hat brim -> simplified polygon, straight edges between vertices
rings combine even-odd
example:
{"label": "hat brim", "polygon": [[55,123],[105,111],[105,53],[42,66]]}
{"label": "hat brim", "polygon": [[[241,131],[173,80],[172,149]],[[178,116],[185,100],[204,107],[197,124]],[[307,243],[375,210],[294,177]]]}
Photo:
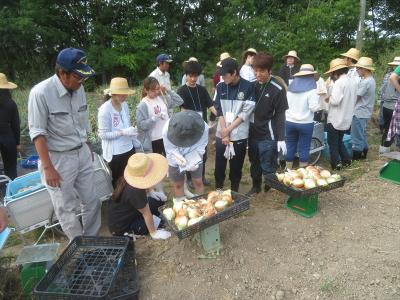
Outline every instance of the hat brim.
{"label": "hat brim", "polygon": [[205,128],[205,124],[206,123],[202,122],[202,129],[200,133],[200,131],[196,132],[193,133],[189,136],[184,137],[184,138],[173,135],[173,130],[169,130],[169,127],[168,129],[167,136],[171,143],[178,147],[190,147],[197,143],[201,138],[204,132]]}
{"label": "hat brim", "polygon": [[174,61],[170,59],[168,60],[162,60],[158,62],[160,63],[166,62],[170,63]]}
{"label": "hat brim", "polygon": [[400,64],[400,62],[396,62],[394,61],[387,64],[390,66],[399,66]]}
{"label": "hat brim", "polygon": [[95,71],[89,66],[87,65],[86,64],[83,68],[79,69],[73,69],[72,71],[76,73],[82,77],[83,78],[87,78],[92,77],[96,75]]}
{"label": "hat brim", "polygon": [[301,71],[299,72],[294,74],[293,76],[298,77],[298,76],[302,76],[313,75],[317,73],[317,71]]}
{"label": "hat brim", "polygon": [[221,67],[222,65],[220,60],[216,65],[216,66]]}
{"label": "hat brim", "polygon": [[167,174],[168,168],[168,163],[165,157],[160,154],[156,153],[149,153],[147,155],[152,162],[153,166],[146,176],[133,176],[128,173],[125,167],[124,173],[124,177],[126,181],[130,186],[141,189],[147,189],[152,187],[163,180]]}
{"label": "hat brim", "polygon": [[120,95],[130,95],[134,94],[134,90],[127,88],[123,88],[125,89],[113,89],[115,90],[110,89],[109,91],[111,95],[115,94]]}
{"label": "hat brim", "polygon": [[345,68],[349,68],[348,67],[347,65],[340,65],[336,66],[324,73],[325,74],[329,74],[337,70]]}
{"label": "hat brim", "polygon": [[371,71],[375,71],[375,68],[371,67],[372,66],[368,66],[357,64],[355,64],[354,67],[359,68],[361,68],[366,69]]}
{"label": "hat brim", "polygon": [[15,84],[11,82],[7,82],[7,84],[0,84],[0,89],[16,89],[18,86]]}
{"label": "hat brim", "polygon": [[360,59],[356,57],[348,54],[347,53],[343,53],[341,54],[340,55],[347,58],[353,59],[357,61]]}
{"label": "hat brim", "polygon": [[291,55],[285,55],[281,58],[284,60],[286,60],[287,57],[292,57],[298,60],[298,61],[302,61],[301,60],[299,57]]}

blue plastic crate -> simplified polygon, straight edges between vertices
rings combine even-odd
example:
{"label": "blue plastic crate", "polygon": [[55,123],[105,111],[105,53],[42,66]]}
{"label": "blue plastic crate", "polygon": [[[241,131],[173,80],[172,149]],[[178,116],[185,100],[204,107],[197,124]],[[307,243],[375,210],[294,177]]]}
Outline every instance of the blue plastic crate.
{"label": "blue plastic crate", "polygon": [[9,201],[13,199],[17,199],[21,197],[29,194],[33,192],[44,188],[44,185],[42,183],[39,171],[34,172],[30,173],[23,176],[19,177],[8,183],[6,191],[6,196],[5,198]]}
{"label": "blue plastic crate", "polygon": [[[346,148],[350,156],[351,158],[352,156],[352,148],[351,139],[351,135],[344,134],[343,141]],[[329,160],[330,158],[329,146],[327,142],[327,132],[324,132],[324,141],[326,145],[326,146],[322,153],[325,159]]]}
{"label": "blue plastic crate", "polygon": [[24,168],[32,169],[36,169],[38,167],[38,163],[39,157],[38,155],[32,155],[21,161],[21,166]]}

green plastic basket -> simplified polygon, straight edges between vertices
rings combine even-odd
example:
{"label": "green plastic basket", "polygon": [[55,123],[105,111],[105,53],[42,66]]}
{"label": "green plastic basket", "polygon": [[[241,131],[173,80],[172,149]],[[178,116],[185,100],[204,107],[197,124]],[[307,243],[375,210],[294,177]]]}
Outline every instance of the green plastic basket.
{"label": "green plastic basket", "polygon": [[46,273],[46,266],[47,262],[34,262],[36,263],[27,264],[23,267],[20,275],[22,288],[23,288],[24,294],[28,296],[32,293],[33,289],[37,283],[41,280]]}
{"label": "green plastic basket", "polygon": [[379,178],[381,179],[390,181],[396,184],[400,184],[400,161],[396,159],[394,159],[388,162],[381,168]]}

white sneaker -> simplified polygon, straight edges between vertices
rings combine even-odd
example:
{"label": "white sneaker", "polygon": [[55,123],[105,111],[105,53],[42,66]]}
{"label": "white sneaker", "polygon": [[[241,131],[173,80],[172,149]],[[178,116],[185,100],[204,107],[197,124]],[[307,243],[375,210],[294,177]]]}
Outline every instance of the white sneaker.
{"label": "white sneaker", "polygon": [[385,147],[380,145],[379,148],[379,154],[389,153],[390,151],[390,147]]}
{"label": "white sneaker", "polygon": [[162,229],[159,229],[155,231],[157,232],[152,233],[151,236],[153,240],[158,240],[162,239],[163,240],[167,239],[171,237],[171,233],[167,231]]}

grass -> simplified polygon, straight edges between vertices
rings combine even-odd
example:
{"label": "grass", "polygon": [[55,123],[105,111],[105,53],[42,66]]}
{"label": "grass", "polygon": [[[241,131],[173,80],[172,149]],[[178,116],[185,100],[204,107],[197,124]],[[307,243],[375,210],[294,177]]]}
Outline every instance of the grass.
{"label": "grass", "polygon": [[336,279],[327,279],[325,280],[324,280],[320,287],[320,291],[325,294],[327,294],[330,296],[331,296],[336,292],[339,290],[338,284],[336,281]]}

